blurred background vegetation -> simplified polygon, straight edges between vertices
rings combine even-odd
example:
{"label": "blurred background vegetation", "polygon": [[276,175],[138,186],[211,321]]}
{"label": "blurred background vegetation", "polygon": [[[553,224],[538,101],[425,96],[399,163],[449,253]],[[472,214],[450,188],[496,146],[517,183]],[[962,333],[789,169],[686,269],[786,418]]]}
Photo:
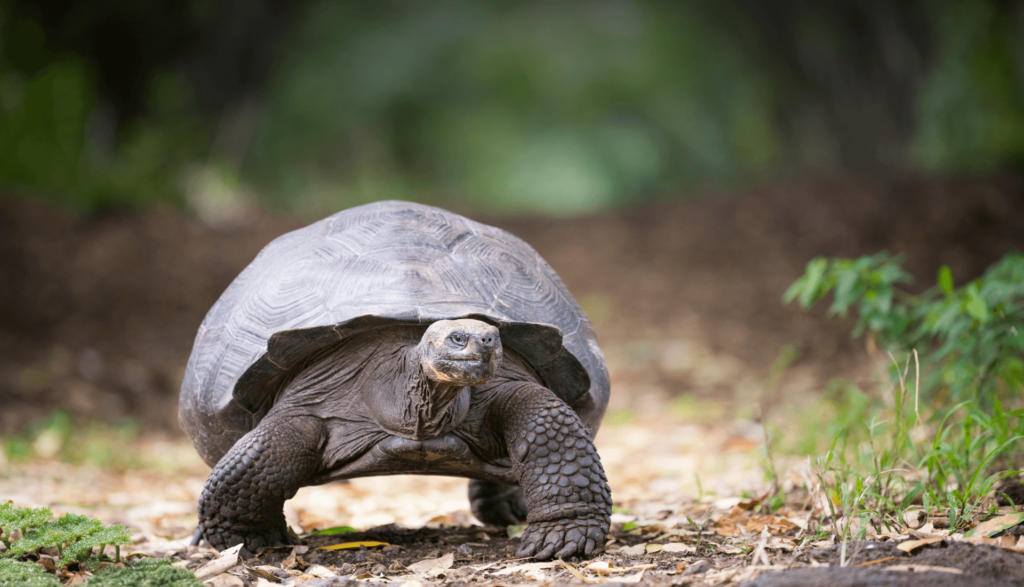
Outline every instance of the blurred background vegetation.
{"label": "blurred background vegetation", "polygon": [[177,0],[0,0],[0,192],[42,199],[84,212],[162,203],[193,208],[210,219],[226,218],[255,201],[282,212],[313,216],[379,198],[404,198],[488,213],[571,214],[673,197],[712,186],[844,173],[908,171],[988,173],[1024,161],[1024,2],[976,0],[802,2],[790,0],[519,2],[298,1],[236,0],[215,3]]}

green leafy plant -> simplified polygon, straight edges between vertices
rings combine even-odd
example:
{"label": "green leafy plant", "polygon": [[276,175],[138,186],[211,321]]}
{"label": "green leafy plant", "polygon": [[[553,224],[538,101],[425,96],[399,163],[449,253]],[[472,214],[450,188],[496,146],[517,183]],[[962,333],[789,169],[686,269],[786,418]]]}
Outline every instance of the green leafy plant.
{"label": "green leafy plant", "polygon": [[0,507],[0,540],[7,549],[11,549],[11,543],[15,530],[23,537],[29,528],[37,528],[46,524],[52,516],[52,512],[48,509],[44,508],[35,509],[31,508],[15,508],[11,502],[1,502]]}
{"label": "green leafy plant", "polygon": [[47,573],[43,567],[34,563],[17,561],[12,559],[0,557],[0,587],[61,587],[61,583],[54,575]]}
{"label": "green leafy plant", "polygon": [[[853,536],[855,519],[862,535],[869,524],[887,528],[900,527],[906,507],[921,503],[927,511],[945,513],[953,530],[968,527],[996,482],[1019,472],[1005,470],[1024,440],[1024,409],[1004,409],[1004,400],[1018,403],[1023,380],[1021,372],[1024,338],[1024,256],[1013,252],[988,269],[982,277],[956,289],[948,266],[939,269],[936,286],[914,296],[895,287],[911,280],[894,257],[882,253],[853,260],[819,258],[809,262],[806,273],[785,292],[784,301],[798,300],[805,309],[832,292],[834,300],[828,314],[846,315],[853,307],[858,313],[853,335],[868,334],[873,342],[889,351],[893,393],[875,399],[845,380],[832,381],[823,401],[835,411],[829,433],[834,439],[828,453],[811,465],[828,502],[827,518],[836,537],[845,545]],[[894,356],[906,357],[900,366]]]}
{"label": "green leafy plant", "polygon": [[131,562],[122,568],[114,566],[109,566],[101,569],[86,583],[90,587],[120,587],[124,586],[141,587],[201,587],[202,583],[189,570],[173,567],[170,560],[162,559],[143,558],[137,561]]}
{"label": "green leafy plant", "polygon": [[[131,544],[131,533],[121,525],[105,526],[102,522],[80,515],[68,513],[51,522],[52,512],[47,509],[14,508],[10,503],[0,504],[0,524],[3,528],[7,557],[18,557],[35,552],[42,548],[57,548],[60,555],[59,564],[65,566],[75,561],[84,561],[92,555],[93,549],[98,548],[101,555],[106,545],[116,546],[116,560],[120,561],[120,545]],[[13,534],[16,529],[21,537],[14,539]]]}
{"label": "green leafy plant", "polygon": [[686,516],[686,519],[689,525],[693,528],[697,535],[696,538],[695,553],[699,555],[703,536],[715,507],[712,506],[707,509],[705,513],[701,518],[699,522],[694,521],[691,517]]}
{"label": "green leafy plant", "polygon": [[905,356],[915,349],[921,354],[921,364],[925,369],[924,391],[929,394],[946,391],[953,400],[990,399],[994,394],[1015,395],[1024,387],[1024,256],[1014,251],[989,268],[982,277],[956,288],[949,267],[944,265],[938,272],[937,285],[913,296],[895,286],[912,280],[900,267],[901,258],[882,253],[856,259],[816,258],[808,264],[805,274],[789,287],[783,298],[786,303],[797,300],[802,308],[808,308],[831,292],[834,298],[828,314],[846,316],[853,307],[859,314],[852,334],[857,337],[866,332],[880,346],[899,356]]}
{"label": "green leafy plant", "polygon": [[[962,402],[951,409],[943,419],[930,448],[921,458],[920,464],[926,473],[921,482],[922,498],[926,506],[933,504],[947,508],[951,528],[962,526],[967,517],[978,509],[981,496],[986,495],[999,480],[1020,473],[1016,470],[1006,471],[997,470],[985,476],[990,469],[989,464],[1015,446],[1024,436],[1019,434],[1010,437],[1002,434],[1003,428],[992,420],[1005,418],[1006,413],[999,412],[1004,417],[995,417],[987,415],[970,402]],[[1019,417],[1024,417],[1024,409],[1013,412]],[[954,417],[961,411],[967,412],[961,418]]]}

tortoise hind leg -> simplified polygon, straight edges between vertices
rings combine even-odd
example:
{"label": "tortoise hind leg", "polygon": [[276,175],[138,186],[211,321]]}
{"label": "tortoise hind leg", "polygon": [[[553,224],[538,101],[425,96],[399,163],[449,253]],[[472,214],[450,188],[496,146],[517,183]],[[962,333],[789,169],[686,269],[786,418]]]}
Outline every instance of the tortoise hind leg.
{"label": "tortoise hind leg", "polygon": [[291,542],[283,511],[284,502],[294,496],[298,489],[307,484],[319,467],[321,440],[323,436],[322,422],[318,418],[297,416],[279,417],[270,414],[254,429],[241,438],[218,463],[209,477],[199,501],[199,521],[203,537],[215,548],[221,550],[243,542],[251,552],[266,546],[287,544]]}
{"label": "tortoise hind leg", "polygon": [[527,508],[525,498],[520,488],[515,485],[506,485],[475,480],[469,480],[469,496],[472,512],[476,518],[485,524],[495,526],[505,526],[525,523],[527,516]]}

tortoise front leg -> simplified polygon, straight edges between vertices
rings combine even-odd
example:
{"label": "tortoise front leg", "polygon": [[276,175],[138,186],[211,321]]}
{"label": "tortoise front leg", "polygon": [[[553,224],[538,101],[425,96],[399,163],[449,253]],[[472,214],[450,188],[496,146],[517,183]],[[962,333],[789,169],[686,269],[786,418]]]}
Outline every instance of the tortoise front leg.
{"label": "tortoise front leg", "polygon": [[283,511],[284,502],[294,496],[298,489],[307,484],[319,467],[323,427],[320,419],[308,416],[279,416],[269,415],[254,429],[241,438],[217,464],[207,481],[199,501],[199,520],[203,538],[219,551],[242,542],[253,553],[261,547],[287,544],[291,542]]}
{"label": "tortoise front leg", "polygon": [[571,408],[546,388],[530,383],[508,385],[503,398],[497,402],[509,454],[513,461],[513,468],[526,499],[529,526],[523,534],[517,556],[531,556],[541,560],[579,555],[590,556],[603,550],[605,536],[610,526],[611,504],[610,489],[591,438],[580,418]]}

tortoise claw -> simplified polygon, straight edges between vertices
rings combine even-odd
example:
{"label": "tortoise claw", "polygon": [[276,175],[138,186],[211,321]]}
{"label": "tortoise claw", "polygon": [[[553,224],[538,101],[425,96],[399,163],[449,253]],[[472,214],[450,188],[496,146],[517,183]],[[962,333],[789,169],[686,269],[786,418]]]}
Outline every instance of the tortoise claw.
{"label": "tortoise claw", "polygon": [[532,557],[538,560],[548,560],[554,558],[568,558],[574,556],[590,556],[600,551],[598,547],[603,541],[603,533],[597,525],[598,521],[589,519],[563,519],[531,524],[523,534],[521,544],[516,557]]}

